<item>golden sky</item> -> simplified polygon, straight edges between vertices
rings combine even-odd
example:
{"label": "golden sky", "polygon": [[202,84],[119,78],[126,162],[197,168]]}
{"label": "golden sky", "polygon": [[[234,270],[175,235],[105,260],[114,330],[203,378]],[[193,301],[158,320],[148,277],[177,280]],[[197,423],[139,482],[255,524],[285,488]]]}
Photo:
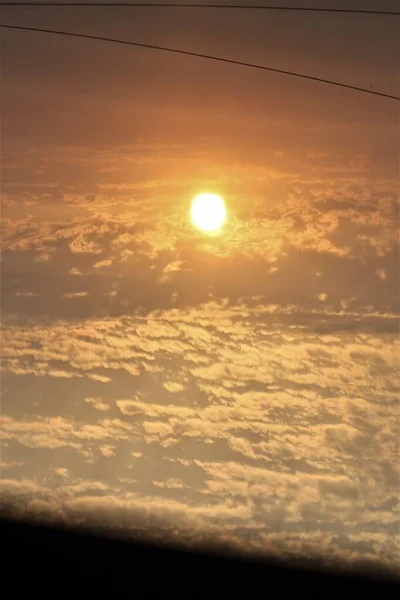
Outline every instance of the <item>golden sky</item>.
{"label": "golden sky", "polygon": [[[2,495],[23,512],[126,526],[192,542],[219,540],[244,550],[326,556],[347,561],[375,561],[388,566],[399,565],[399,338],[398,102],[314,83],[193,58],[25,32],[3,31],[1,64],[2,294]],[[170,11],[130,13],[59,9],[1,9],[1,22],[111,36],[219,55],[341,81],[398,95],[399,25],[394,18],[340,15]],[[192,198],[199,192],[214,192],[224,197],[229,217],[219,233],[210,237],[192,226],[189,213]],[[396,9],[396,3],[368,1],[365,8]]]}

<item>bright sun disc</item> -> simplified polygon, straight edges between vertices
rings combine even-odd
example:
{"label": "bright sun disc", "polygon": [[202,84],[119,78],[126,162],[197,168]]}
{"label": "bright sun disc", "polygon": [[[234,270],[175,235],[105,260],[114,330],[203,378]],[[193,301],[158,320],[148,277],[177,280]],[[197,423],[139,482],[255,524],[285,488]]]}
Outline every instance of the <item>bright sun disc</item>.
{"label": "bright sun disc", "polygon": [[191,217],[194,224],[203,231],[211,232],[221,227],[225,220],[226,216],[226,210],[224,202],[218,195],[210,193],[203,193],[196,196],[193,201],[191,209]]}

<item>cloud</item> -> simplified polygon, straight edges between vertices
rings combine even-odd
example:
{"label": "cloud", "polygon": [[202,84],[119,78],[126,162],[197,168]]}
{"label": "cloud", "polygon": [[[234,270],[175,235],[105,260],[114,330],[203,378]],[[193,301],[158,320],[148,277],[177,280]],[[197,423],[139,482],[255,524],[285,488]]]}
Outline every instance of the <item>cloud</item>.
{"label": "cloud", "polygon": [[108,411],[110,408],[109,404],[105,402],[100,398],[97,398],[87,397],[84,399],[85,403],[92,405],[96,410],[101,411]]}
{"label": "cloud", "polygon": [[64,478],[66,478],[70,475],[69,474],[67,469],[62,467],[57,467],[59,468],[54,469],[54,472],[58,475]]}
{"label": "cloud", "polygon": [[106,260],[98,261],[98,262],[94,264],[94,268],[99,269],[108,267],[112,265],[112,260],[108,259]]}
{"label": "cloud", "polygon": [[183,391],[185,388],[185,386],[178,382],[168,381],[164,382],[163,386],[167,391],[171,393],[175,393]]}
{"label": "cloud", "polygon": [[100,446],[99,449],[102,455],[107,458],[115,455],[115,447],[110,445],[102,445],[104,446]]}
{"label": "cloud", "polygon": [[78,291],[80,292],[77,292],[67,293],[62,296],[67,299],[78,298],[86,297],[88,294],[88,292],[84,291]]}
{"label": "cloud", "polygon": [[377,269],[376,273],[382,280],[386,280],[387,276],[385,269],[381,268],[382,269]]}
{"label": "cloud", "polygon": [[[188,153],[185,142],[90,148],[32,148],[16,153],[8,166],[2,240],[2,418],[3,458],[7,469],[3,489],[18,510],[68,520],[107,524],[199,542],[208,536],[248,550],[323,554],[328,558],[379,560],[389,565],[398,562],[397,534],[398,520],[398,292],[397,185],[394,172],[379,155],[381,146],[352,140],[351,148],[338,147],[338,129],[332,125],[324,131],[324,143],[294,140],[281,150],[276,138],[265,145],[265,128],[251,143],[240,136],[225,144],[198,141]],[[205,183],[226,197],[230,217],[220,237],[207,237],[193,229],[188,217],[189,200]],[[259,118],[251,117],[245,127],[261,127]],[[297,131],[309,138],[310,131],[302,124]],[[372,149],[362,156],[357,146]]]}
{"label": "cloud", "polygon": [[[398,431],[395,400],[398,387],[397,357],[398,343],[393,335],[349,331],[344,335],[320,335],[313,327],[296,324],[298,309],[276,309],[258,303],[238,306],[213,302],[193,308],[158,312],[144,317],[93,320],[73,326],[61,323],[50,327],[12,328],[8,331],[5,374],[9,376],[34,357],[33,369],[46,369],[51,378],[51,360],[80,375],[76,380],[83,387],[92,368],[101,368],[107,375],[130,359],[139,375],[127,373],[124,398],[121,394],[124,379],[109,379],[101,396],[76,394],[84,400],[73,409],[74,417],[36,418],[26,402],[23,422],[3,414],[2,432],[11,454],[18,448],[50,452],[64,482],[34,495],[38,501],[48,502],[55,515],[62,505],[62,516],[71,522],[84,518],[115,524],[125,519],[140,530],[177,530],[182,537],[189,528],[193,542],[208,534],[247,550],[312,553],[349,560],[381,557],[390,566],[396,561],[393,533],[398,515],[389,507],[398,489],[395,472]],[[44,511],[46,506],[21,500],[27,510]],[[94,407],[98,416],[88,419],[82,411],[84,406]],[[338,318],[328,310],[320,312],[322,320]],[[160,371],[142,370],[141,365],[155,363]],[[86,491],[94,472],[100,480]],[[170,382],[186,388],[168,391]],[[132,393],[134,379],[140,389]],[[101,416],[107,407],[107,419]]]}
{"label": "cloud", "polygon": [[244,438],[233,437],[233,436],[227,440],[232,450],[250,458],[256,459],[257,457],[250,442]]}

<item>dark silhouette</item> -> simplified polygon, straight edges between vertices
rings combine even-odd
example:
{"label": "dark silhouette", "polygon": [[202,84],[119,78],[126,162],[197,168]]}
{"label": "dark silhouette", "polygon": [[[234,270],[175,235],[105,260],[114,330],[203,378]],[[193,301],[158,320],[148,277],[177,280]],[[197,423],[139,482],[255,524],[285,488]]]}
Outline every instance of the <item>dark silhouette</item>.
{"label": "dark silhouette", "polygon": [[86,593],[95,594],[121,594],[125,597],[159,597],[167,595],[176,598],[222,598],[231,596],[251,598],[270,597],[292,592],[299,596],[316,597],[361,598],[365,595],[384,598],[398,597],[399,581],[382,573],[370,571],[331,571],[312,561],[301,562],[272,559],[245,559],[232,553],[224,555],[214,550],[193,551],[129,540],[114,532],[113,536],[102,531],[70,529],[19,521],[2,517],[0,521],[3,553],[2,574],[3,586],[18,593],[25,590],[31,594],[36,592],[42,597],[48,593],[53,596],[55,589],[81,597]]}

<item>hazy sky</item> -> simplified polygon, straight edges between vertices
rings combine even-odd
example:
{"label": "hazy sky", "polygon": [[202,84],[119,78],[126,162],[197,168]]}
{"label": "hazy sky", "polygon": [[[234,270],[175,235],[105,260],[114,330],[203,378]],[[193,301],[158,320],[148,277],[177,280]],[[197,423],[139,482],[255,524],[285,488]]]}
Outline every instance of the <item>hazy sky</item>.
{"label": "hazy sky", "polygon": [[[4,29],[1,38],[2,322],[2,493],[20,509],[74,521],[87,518],[152,531],[192,542],[215,538],[248,550],[288,552],[399,565],[399,201],[399,102],[274,74],[154,51]],[[0,8],[1,23],[52,28],[139,41],[268,65],[399,95],[400,18],[331,14],[134,9]],[[190,202],[199,190],[222,194],[228,209],[228,221],[218,235],[210,237],[194,228],[189,219]],[[396,10],[398,1],[317,2],[313,5]]]}

